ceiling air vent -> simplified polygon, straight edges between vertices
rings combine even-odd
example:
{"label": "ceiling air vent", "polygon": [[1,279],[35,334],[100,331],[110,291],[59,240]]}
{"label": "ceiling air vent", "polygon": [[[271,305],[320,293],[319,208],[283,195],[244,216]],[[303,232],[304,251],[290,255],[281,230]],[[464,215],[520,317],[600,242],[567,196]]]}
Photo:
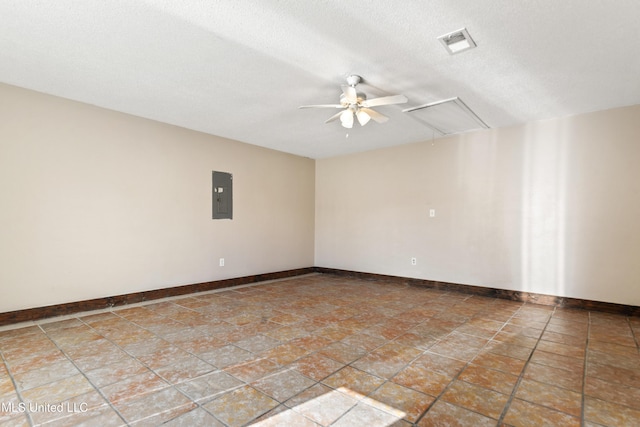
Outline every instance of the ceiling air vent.
{"label": "ceiling air vent", "polygon": [[451,55],[459,53],[463,51],[471,49],[476,47],[475,43],[467,31],[466,28],[462,28],[453,32],[443,35],[437,38],[443,45]]}
{"label": "ceiling air vent", "polygon": [[482,119],[481,119],[460,99],[456,97],[449,99],[443,100],[403,110],[403,112],[410,113],[415,118],[427,126],[443,135],[462,133],[473,130],[490,128]]}

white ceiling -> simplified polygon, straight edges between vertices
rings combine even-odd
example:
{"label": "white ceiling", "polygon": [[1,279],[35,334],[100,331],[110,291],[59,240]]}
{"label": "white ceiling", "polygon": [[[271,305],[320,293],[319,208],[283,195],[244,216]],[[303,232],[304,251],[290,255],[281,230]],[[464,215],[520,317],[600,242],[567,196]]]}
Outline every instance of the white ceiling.
{"label": "white ceiling", "polygon": [[[316,159],[433,138],[433,131],[401,109],[458,96],[491,127],[502,127],[537,120],[640,103],[640,0],[551,0],[443,0],[365,1],[343,0],[306,1],[294,0],[113,0],[0,0],[0,82],[11,84],[224,137]],[[326,125],[323,121],[337,111],[328,109],[297,109],[299,105],[337,103],[346,76],[353,73],[365,78],[359,88],[370,97],[403,94],[410,98],[408,104],[375,108],[391,118],[386,124],[355,125],[348,133],[337,121]],[[447,53],[436,37],[466,26],[479,47],[453,56]]]}

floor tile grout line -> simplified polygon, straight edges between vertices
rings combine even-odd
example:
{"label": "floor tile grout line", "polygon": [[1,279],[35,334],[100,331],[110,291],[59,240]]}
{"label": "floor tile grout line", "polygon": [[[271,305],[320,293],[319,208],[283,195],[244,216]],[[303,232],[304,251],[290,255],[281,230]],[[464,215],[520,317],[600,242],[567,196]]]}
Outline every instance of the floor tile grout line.
{"label": "floor tile grout line", "polygon": [[[80,321],[98,334],[106,340],[115,346],[119,349],[124,353],[134,360],[139,363],[152,373],[159,376],[160,378],[168,384],[171,385],[167,380],[156,373],[150,366],[143,362],[135,355],[126,350],[124,347],[115,342],[110,338],[106,336],[92,326],[88,324],[79,318]],[[121,316],[120,317],[124,320],[137,326],[151,333],[155,336],[161,339],[161,337],[145,328],[140,326]]]}
{"label": "floor tile grout line", "polygon": [[[521,376],[525,372],[528,366],[531,366],[531,363],[537,364],[537,361],[532,361],[532,352],[538,349],[545,349],[547,348],[539,345],[549,339],[549,338],[543,336],[545,331],[552,331],[556,329],[551,327],[558,323],[554,323],[555,319],[561,320],[566,318],[568,320],[573,320],[573,318],[564,316],[555,317],[558,313],[562,313],[558,308],[557,312],[554,308],[554,314],[552,314],[550,318],[548,318],[544,329],[538,330],[539,334],[536,341],[532,342],[536,344],[531,350],[531,341],[525,345],[530,349],[531,352],[528,359],[522,369]],[[451,336],[452,333],[458,331],[460,327],[466,325],[475,317],[479,317],[477,313],[471,314],[468,312],[459,312],[464,313],[463,315],[467,317],[464,322],[460,325],[456,326],[457,327],[453,331],[449,331],[446,335],[441,336],[427,347],[422,347],[420,354],[417,355],[410,361],[399,370],[405,369],[405,368],[422,355],[427,354],[432,352],[432,348],[437,345],[443,340]],[[528,329],[525,324],[519,325],[517,324],[518,328],[513,327],[513,330],[505,331],[505,329],[509,324],[509,320],[505,321],[504,318],[500,320],[502,323],[498,332],[494,333],[492,338],[487,339],[489,342],[495,339],[496,334],[502,331],[503,332],[511,334],[520,334],[524,333],[528,336],[529,335],[535,338],[535,334],[532,333],[530,334],[526,331],[520,330],[523,328]],[[414,346],[410,344],[404,344],[396,340],[400,339],[398,337],[394,337],[394,338],[387,340],[382,344],[367,351],[364,355],[374,351],[381,347],[394,342],[399,345],[406,345],[410,347]],[[253,298],[253,296],[259,296],[259,293],[250,292],[246,292],[246,298],[242,300],[245,301],[249,304],[255,304],[256,299]],[[468,335],[473,336],[478,336],[483,338],[487,335],[480,333],[481,331],[468,330],[465,332],[460,332],[460,334]],[[142,318],[138,318],[138,320],[131,320],[119,315],[119,317],[128,323],[132,324],[137,326],[135,327],[147,329],[141,325],[135,322],[142,321]],[[53,332],[63,329],[55,329],[51,328],[48,332],[44,331],[50,341],[51,337],[56,337],[56,339],[60,340],[60,336]],[[520,307],[516,309],[516,313],[513,314],[508,318],[511,319],[517,315],[517,312],[521,313],[526,312],[526,307],[529,305],[522,306],[521,304]],[[158,335],[160,334],[164,334],[164,329],[163,331],[153,328],[158,332],[154,332],[149,329],[154,336],[164,340],[164,335]],[[68,354],[75,354],[73,349],[67,345],[66,340],[64,341],[60,341],[60,343],[63,347],[72,352]],[[388,304],[383,304],[384,307],[396,308],[394,304],[396,300],[391,297]],[[464,367],[458,373],[457,379],[459,379],[459,376],[469,364],[473,363],[473,359],[466,363]],[[582,368],[584,369],[583,376],[583,390],[586,383],[584,380],[584,376],[587,372],[584,363]],[[638,349],[638,341],[634,331],[632,329],[632,333],[635,339],[636,349]],[[343,366],[348,366],[354,364],[360,358],[358,358]],[[530,314],[534,316],[534,317],[530,317],[531,321],[535,320],[535,316],[536,312],[532,310]],[[331,325],[339,325],[341,321],[335,321],[331,323],[324,326]],[[486,343],[481,349],[477,351],[473,357],[476,358],[478,352],[482,351],[482,349],[486,348]],[[423,321],[415,325],[419,325],[425,322],[424,321],[433,319],[433,316],[427,319],[423,319]],[[384,379],[384,382],[391,382],[393,377],[392,375],[390,379]],[[230,345],[237,346],[235,342],[230,343],[224,342]],[[188,353],[197,357],[197,354],[192,352],[188,351]],[[358,333],[362,331],[359,329],[357,330],[350,331],[352,332]],[[509,344],[507,343],[518,344],[507,340],[503,342]],[[307,296],[308,292],[305,294],[299,293],[301,297]],[[192,329],[195,327],[188,325],[185,325],[185,327]],[[332,342],[342,342],[342,340],[336,341],[332,337]],[[384,319],[392,319],[397,316],[392,316],[390,317]],[[626,320],[627,324],[630,324],[630,320],[627,318]],[[306,336],[313,334],[313,331],[310,331]],[[589,355],[585,352],[583,358],[585,358]],[[319,381],[314,381],[315,384],[322,383]],[[509,408],[505,407],[505,415]],[[183,308],[190,309],[190,307],[180,306]],[[515,387],[521,386],[520,381]],[[580,357],[577,358],[578,363],[580,363]],[[199,376],[203,376],[209,374],[209,372]],[[595,316],[592,316],[592,319],[597,320]],[[280,297],[280,293],[277,293],[276,296]],[[152,325],[148,322],[148,326],[152,327]],[[404,330],[404,333],[406,333],[410,330]],[[512,392],[518,392],[515,388]],[[512,353],[511,352],[507,353],[503,353],[506,355]],[[42,327],[37,330],[41,332]],[[191,380],[198,377],[190,378],[188,379]],[[518,379],[523,381],[524,377]],[[215,417],[214,413],[210,413],[211,415]],[[217,370],[220,372],[225,372],[222,370]],[[197,403],[195,403],[200,407],[203,407]],[[344,307],[348,307],[350,305],[345,305]],[[173,344],[173,341],[168,341],[172,344]],[[150,370],[154,372],[156,370],[150,369]],[[539,326],[536,326],[535,329],[539,328]],[[337,307],[343,307],[343,305],[341,305]],[[593,323],[594,327],[597,323]],[[414,343],[418,343],[417,339]],[[280,301],[284,298],[279,298]],[[446,302],[451,303],[451,300]],[[298,313],[296,312],[292,312],[293,314]],[[619,319],[624,322],[624,319]],[[474,335],[475,332],[479,335]],[[532,330],[531,330],[531,332],[537,332]],[[120,346],[116,344],[119,349]],[[175,344],[179,347],[181,345]],[[254,351],[248,350],[252,353]],[[185,382],[181,380],[180,383]],[[185,393],[178,390],[183,394]],[[584,392],[583,394],[583,400],[584,398]],[[490,368],[493,369],[498,369],[496,368]],[[571,332],[566,332],[569,334]],[[546,350],[550,351],[554,352],[551,350]],[[561,352],[557,354],[562,354]],[[134,357],[130,356],[136,359],[138,359]],[[548,366],[553,366],[552,364]],[[296,396],[295,394],[292,398]],[[167,318],[167,316],[163,316]],[[125,354],[129,355],[128,353]],[[584,404],[583,409],[584,411]],[[397,308],[400,309],[400,307]],[[588,325],[591,326],[591,324]],[[43,326],[46,327],[46,325]],[[48,335],[51,334],[51,336]],[[508,313],[503,313],[506,314]],[[147,322],[142,322],[145,323]]]}
{"label": "floor tile grout line", "polygon": [[[558,307],[554,307],[553,312],[548,321],[539,338],[538,342],[532,351],[531,356],[532,356],[540,341],[547,341],[542,338],[546,330],[548,325],[553,318],[553,314],[558,310]],[[573,417],[577,417],[574,415],[556,408],[551,407],[533,402],[529,402],[547,408],[548,408],[554,411],[559,412]],[[563,386],[555,385],[550,384],[553,386],[564,390],[571,391],[576,391],[569,388]],[[583,389],[585,383],[584,379],[584,375],[586,375],[586,368],[583,362]],[[529,357],[522,372],[523,373],[525,372],[526,368],[529,364],[531,357]],[[585,358],[586,356],[586,346],[583,345],[585,352]],[[581,414],[581,423],[585,422],[584,421]],[[566,356],[559,354],[560,356],[567,357],[571,358],[571,356]],[[589,316],[591,312],[586,311],[587,315]],[[516,387],[521,383],[520,378]],[[574,357],[573,359],[579,359]],[[514,392],[516,391],[514,388]],[[583,398],[584,400],[584,393]]]}
{"label": "floor tile grout line", "polygon": [[[387,339],[386,342],[374,348],[361,357],[352,361],[339,370],[341,370],[348,366],[359,371],[364,372],[384,381],[381,384],[372,390],[368,394],[370,395],[374,393],[387,383],[392,382],[390,383],[396,384],[392,380],[398,373],[405,369],[422,356],[429,352],[429,349],[441,342],[452,334],[456,330],[454,329],[441,337],[436,339],[436,341],[430,345],[428,349],[423,350],[419,349],[421,352],[413,358],[407,363],[402,366],[392,377],[388,379],[358,368],[352,365],[369,354],[383,347],[396,340],[400,335],[392,339]],[[430,318],[424,321],[420,322],[411,328],[405,331],[405,333],[418,326],[431,320],[434,317],[430,317]],[[416,424],[424,415],[423,413],[411,424]],[[417,392],[430,396],[426,393],[406,387]],[[449,291],[438,297],[449,294]],[[407,347],[416,348],[416,347],[407,346]],[[429,406],[430,408],[435,401]],[[392,317],[388,319],[394,319]],[[431,354],[437,354],[436,352]],[[382,323],[380,322],[375,325]],[[398,343],[402,346],[403,344]],[[341,340],[337,342],[342,342]]]}
{"label": "floor tile grout line", "polygon": [[349,413],[353,411],[361,402],[362,401],[358,401],[356,404],[351,407],[346,411],[342,414],[335,420],[329,424],[328,423],[328,427],[335,425],[339,420],[343,418]]}
{"label": "floor tile grout line", "polygon": [[[416,419],[415,424],[417,425],[421,420],[429,411],[441,398],[458,378],[462,373],[475,359],[504,328],[516,315],[525,305],[523,302],[518,309],[510,316],[494,334],[478,351],[471,360],[467,361],[466,363],[451,380],[447,385],[439,394],[424,412]],[[467,409],[473,412],[478,413],[478,412],[471,410],[467,408],[462,409]],[[452,333],[456,330],[455,330],[450,333]],[[463,325],[457,326],[459,327]],[[524,372],[524,366],[523,369]]]}
{"label": "floor tile grout line", "polygon": [[[173,343],[167,340],[153,331],[128,319],[124,317],[119,316],[124,320],[135,325],[140,328],[151,333],[156,337],[168,343],[172,346],[176,346],[190,355],[207,364],[212,366],[214,370],[197,376],[188,380],[192,380],[211,374],[217,370],[223,372],[225,368],[221,368],[209,362],[196,353],[186,350],[180,346]],[[121,346],[109,339],[104,335],[100,334],[132,358],[144,366],[153,373],[161,378],[166,382],[172,385],[174,385],[170,383],[147,364],[142,361],[136,356],[128,352]],[[248,351],[253,354],[253,352],[241,348],[230,341],[220,340],[226,344],[222,347],[231,346],[246,351]],[[185,327],[193,329],[199,329],[189,325],[183,324]],[[206,335],[213,338],[216,338],[209,334],[202,332]],[[160,367],[170,366],[171,364]],[[96,330],[97,334],[101,332]],[[245,382],[243,381],[238,378],[238,380]]]}
{"label": "floor tile grout line", "polygon": [[[264,415],[270,411],[280,406],[288,408],[284,411],[291,410],[303,416],[313,422],[316,422],[304,415],[294,410],[294,407],[290,407],[286,405],[286,402],[290,400],[300,394],[321,383],[313,379],[307,377],[300,373],[294,368],[290,368],[287,370],[293,370],[304,377],[313,380],[314,384],[310,386],[303,389],[294,395],[289,397],[285,400],[281,401],[275,398],[275,396],[271,396],[261,391],[249,383],[245,382],[244,386],[247,386],[252,388],[260,393],[265,394],[273,400],[279,404],[275,407],[270,409],[258,415],[243,425],[249,425],[254,423],[256,419]],[[286,371],[281,369],[275,372],[259,378],[258,380],[265,378],[271,377]],[[223,393],[227,395],[227,392]]]}
{"label": "floor tile grout line", "polygon": [[511,405],[519,387],[524,377],[527,368],[548,326],[556,311],[556,308],[554,307],[549,315],[544,327],[541,332],[524,365],[521,371],[510,395],[509,396],[504,408],[498,420],[498,425],[502,425],[504,423],[504,419]]}
{"label": "floor tile grout line", "polygon": [[[131,422],[134,424],[140,423],[140,422],[151,419],[156,416],[159,415],[163,414],[164,412],[168,412],[174,409],[177,409],[183,406],[185,406],[189,404],[187,403],[184,404],[177,407],[173,407],[165,411],[152,414],[142,418],[137,419]],[[162,424],[172,420],[173,419],[178,417],[183,414],[180,414],[170,419],[162,422]],[[125,421],[125,426],[131,426],[131,423]],[[163,390],[170,388],[168,387],[164,389]]]}
{"label": "floor tile grout line", "polygon": [[[201,403],[193,399],[180,390],[177,386],[182,383],[195,380],[211,374],[215,372],[223,372],[239,380],[243,384],[231,388],[220,394],[226,394],[240,388],[246,386],[256,389],[251,384],[251,382],[247,382],[232,375],[224,369],[229,367],[222,368],[218,367],[203,359],[196,354],[180,348],[184,351],[204,362],[214,367],[214,371],[208,372],[177,384],[170,383],[153,369],[133,355],[125,350],[125,349],[102,334],[90,325],[85,322],[81,319],[79,320],[113,344],[119,348],[129,356],[143,365],[154,374],[159,376],[163,381],[167,382],[168,386],[162,389],[173,388],[185,396],[199,407],[204,410],[215,418],[220,421],[214,414],[207,410],[203,403]],[[153,331],[119,314],[114,313],[120,318],[138,327],[151,333],[155,336],[172,345],[175,345]],[[236,348],[243,349],[230,342],[224,340],[225,346],[232,346]],[[196,327],[180,322],[174,319],[172,319],[188,328],[197,329]],[[270,375],[283,372],[283,366],[280,366],[278,371]],[[208,403],[216,399],[216,397],[207,402],[207,398],[201,401]],[[279,402],[278,400],[274,399],[277,403],[284,405],[284,402]],[[253,355],[258,355],[253,352],[245,349]],[[315,383],[313,384],[320,383],[310,378]],[[163,315],[163,317],[171,319],[170,317]],[[267,357],[263,357],[263,359],[268,359]],[[269,375],[266,376],[261,378],[269,377]],[[275,340],[282,344],[279,340]],[[205,335],[210,336],[210,335],[205,333]],[[263,413],[259,416],[265,415]],[[257,335],[261,335],[259,332]],[[241,365],[242,363],[236,364]],[[141,420],[136,420],[137,422]]]}
{"label": "floor tile grout line", "polygon": [[[160,375],[153,369],[141,361],[135,356],[126,351],[123,347],[113,341],[104,335],[87,323],[81,318],[76,318],[82,323],[111,343],[117,347],[134,360],[141,364],[143,366],[150,372],[159,377],[162,381],[166,383],[166,386],[140,395],[141,396],[166,390],[171,388],[183,395],[197,406],[216,418],[215,415],[210,412],[199,402],[189,396],[177,387],[178,384],[172,384]],[[66,353],[61,349],[65,355],[83,375],[105,400],[110,407],[124,420],[126,426],[129,426],[130,424],[115,406],[104,394],[101,389],[94,384],[87,376],[84,371],[80,369]],[[203,377],[217,371],[220,372],[225,372],[214,365],[211,365],[216,369],[188,380],[191,381]],[[142,420],[162,413],[162,412],[155,414],[153,414],[148,417],[133,421],[136,423]],[[241,387],[242,386],[238,386],[225,391],[225,393],[229,392]],[[117,316],[130,323],[135,323],[119,315]],[[129,398],[124,398],[120,400],[126,400]]]}
{"label": "floor tile grout line", "polygon": [[[351,407],[339,417],[330,424],[328,425],[330,426],[334,425],[339,420],[344,417],[347,413],[351,412],[358,404],[362,403],[368,406],[373,406],[366,402],[367,399],[372,400],[376,400],[368,396],[374,393],[387,383],[392,382],[391,379],[386,379],[374,374],[355,367],[350,366],[350,364],[345,366],[336,372],[338,372],[348,366],[352,368],[377,378],[383,381],[381,384],[368,393],[368,395],[362,395],[362,398],[355,398],[357,401],[357,403]],[[387,411],[382,408],[374,408],[391,415],[395,415]],[[332,390],[340,392],[340,390],[331,386],[321,383],[324,385],[332,389]],[[411,362],[398,371],[399,372],[411,363]],[[354,362],[358,360],[357,358]],[[410,423],[413,425],[415,423]],[[414,390],[418,392],[420,391]],[[425,394],[425,393],[419,392]]]}
{"label": "floor tile grout line", "polygon": [[[178,323],[184,326],[201,332],[205,335],[210,337],[219,339],[216,336],[201,330],[197,326],[193,326],[164,314],[154,312],[154,313]],[[133,324],[153,334],[159,338],[173,345],[176,345],[162,336],[145,326],[114,312],[115,314],[124,320]],[[245,349],[236,345],[235,342],[232,342],[221,339],[224,343],[249,352],[255,354],[253,351]],[[276,338],[273,338],[260,332],[259,331],[256,335],[264,336],[275,340],[279,342],[279,345],[285,344],[290,341],[282,341]],[[183,349],[183,350],[205,362],[210,364],[212,364],[201,358],[197,354]],[[201,312],[182,306],[180,307],[202,314]],[[245,287],[254,286],[258,286],[256,285],[245,285]],[[236,325],[229,323],[230,326],[237,327]],[[280,325],[280,327],[285,327],[290,325]],[[304,336],[312,335],[310,333]]]}
{"label": "floor tile grout line", "polygon": [[[0,357],[7,371],[9,377],[20,402],[26,404],[26,402],[18,385],[15,379],[14,374],[12,374],[10,366],[5,357],[2,351],[0,349]],[[25,411],[26,416],[28,422],[30,426],[34,426],[34,423],[32,419],[31,415],[29,411]]]}
{"label": "floor tile grout line", "polygon": [[[366,400],[375,400],[375,399],[362,395],[361,399],[354,398],[357,402],[335,420],[328,425],[329,427],[334,425],[341,419],[356,408],[360,404],[366,405],[380,411],[393,416],[397,416],[388,411],[383,408],[379,408],[369,404]],[[405,418],[401,418],[395,421],[400,421]],[[413,426],[415,423],[408,422]],[[337,388],[333,390],[340,392]],[[375,389],[376,391],[379,387]],[[380,402],[383,403],[385,402]]]}
{"label": "floor tile grout line", "polygon": [[[216,372],[227,372],[222,369],[200,358],[196,355],[189,352],[188,353],[194,356],[198,357],[198,359],[214,367],[214,370],[182,382],[176,384],[172,384],[150,367],[135,356],[126,351],[123,347],[117,344],[81,319],[79,320],[102,336],[107,340],[120,349],[130,357],[142,365],[150,372],[157,376],[168,385],[167,386],[152,392],[155,392],[167,389],[172,388],[186,397],[195,404],[217,419],[217,417],[206,409],[201,402],[193,399],[177,387],[177,385],[200,378],[201,378]],[[223,394],[234,391],[234,390],[243,387],[241,386],[237,386],[227,390]],[[129,320],[121,316],[118,316],[127,322],[134,323]],[[104,396],[103,396],[107,402],[112,403]],[[245,385],[249,385],[243,381],[240,380]],[[149,331],[160,338],[159,336],[151,331]],[[91,383],[94,387],[98,389],[92,382]],[[142,328],[142,326],[135,324],[138,326]],[[214,397],[211,401],[216,399]],[[136,420],[137,423],[140,420]]]}
{"label": "floor tile grout line", "polygon": [[[150,372],[157,376],[168,385],[161,389],[155,390],[150,393],[168,389],[171,388],[182,394],[200,408],[204,410],[215,418],[217,419],[214,414],[210,413],[202,404],[189,396],[176,386],[188,381],[184,381],[178,384],[173,384],[169,382],[148,365],[138,359],[138,357],[128,352],[121,346],[102,334],[96,329],[79,318],[80,321],[117,347],[134,360],[141,364],[143,366]],[[219,372],[224,372],[223,370],[200,358],[198,359],[206,363],[207,363],[215,368],[214,370],[203,374],[193,378],[190,378],[189,381],[195,380],[218,371]],[[163,339],[152,331],[149,330],[122,316],[116,315],[120,318],[141,328],[150,332],[159,338]],[[225,393],[232,391],[242,386],[239,386],[225,391]],[[103,396],[107,402],[112,403],[104,396]],[[196,357],[198,356],[189,352],[188,353]],[[98,389],[98,387],[91,383],[94,387]],[[140,421],[139,419],[134,422]],[[188,327],[192,326],[186,325]],[[125,418],[121,415],[123,419]],[[120,415],[119,410],[118,413]]]}
{"label": "floor tile grout line", "polygon": [[[299,374],[314,381],[314,384],[304,389],[282,402],[279,401],[273,397],[271,397],[279,403],[278,406],[282,405],[289,410],[293,411],[302,416],[306,418],[312,422],[321,426],[321,425],[314,420],[303,413],[297,411],[294,409],[302,404],[300,404],[290,407],[285,404],[293,398],[317,385],[325,386],[339,393],[343,393],[336,388],[331,387],[319,381],[310,378],[301,373],[294,368],[289,368],[295,371]],[[345,414],[351,411],[359,402],[358,402],[341,415],[338,419],[342,418]],[[255,420],[255,419],[265,414],[261,414],[260,416],[256,417],[252,420],[245,425],[251,425]],[[329,425],[331,425],[337,421],[336,420]],[[266,377],[262,377],[261,379]]]}
{"label": "floor tile grout line", "polygon": [[[76,319],[78,320],[83,324],[84,324],[97,333],[102,336],[113,344],[122,349],[123,348],[119,345],[113,342],[90,325],[85,322],[81,319]],[[148,330],[148,329],[141,325],[130,319],[125,318],[125,317],[118,314],[116,315],[124,320],[146,330]],[[134,356],[125,351],[125,353],[136,360],[138,359]],[[149,330],[151,333],[160,338],[163,338],[159,336],[155,333],[155,332]],[[247,383],[241,380],[244,384],[251,387],[250,383]],[[90,381],[89,381],[94,388],[98,388]],[[76,367],[80,372],[84,372],[79,369],[80,368],[76,366]],[[198,406],[202,407],[201,405],[196,402],[195,402]],[[65,357],[69,358],[69,356],[65,353]],[[312,379],[314,381],[314,385],[318,383],[319,383]],[[47,336],[51,341],[51,338],[48,334]],[[147,367],[149,370],[153,371],[151,368]],[[193,326],[187,325],[185,326],[189,327]],[[108,399],[105,398],[106,401],[109,402]],[[280,402],[280,404],[284,404],[284,402]],[[61,350],[57,345],[58,344],[55,345]],[[231,390],[227,390],[227,392],[229,391],[233,391]],[[202,408],[205,410],[206,412],[206,408]],[[45,333],[46,335],[46,331],[44,331]],[[191,398],[188,399],[192,400]],[[282,372],[281,369],[280,372]],[[336,323],[338,322],[333,322]]]}
{"label": "floor tile grout line", "polygon": [[[135,323],[135,322],[129,319],[123,318],[120,314],[114,313],[117,315],[121,318],[122,318],[126,321],[131,323]],[[155,332],[151,331],[154,335],[158,336]],[[143,325],[139,325],[137,326],[141,326]],[[100,334],[100,335],[104,336],[101,334]],[[118,347],[120,347],[119,344]],[[92,325],[87,325],[90,326]],[[161,336],[160,338],[162,338]]]}
{"label": "floor tile grout line", "polygon": [[[135,324],[140,327],[144,328],[145,327],[141,325],[134,322],[136,321],[122,317],[124,316],[118,316],[129,322]],[[440,341],[450,335],[450,333],[449,333],[432,344],[432,346],[437,344]],[[424,350],[420,353],[423,354],[429,350]],[[151,331],[154,335],[158,336],[155,332]],[[388,343],[386,343],[376,348],[378,348]],[[374,352],[375,349],[370,350]],[[189,327],[191,326],[187,325],[185,326]],[[390,341],[394,341],[395,339],[393,340],[388,340]],[[419,354],[416,358],[420,356]]]}
{"label": "floor tile grout line", "polygon": [[[363,358],[367,355],[387,345],[391,342],[395,341],[399,337],[396,337],[392,339],[386,339],[386,342],[380,345],[369,350],[362,356],[346,364],[336,372],[338,372],[348,366],[359,371],[363,372],[378,378],[383,381],[380,385],[368,393],[370,395],[374,393],[378,390],[385,384],[392,381],[393,377],[388,379],[384,378],[372,373],[365,371],[354,366],[351,365]],[[423,355],[428,352],[428,348],[427,350],[421,350],[421,353],[416,356],[412,359],[399,370],[396,374],[401,371],[407,367],[416,360]],[[430,348],[437,344],[450,335],[454,331],[452,331],[438,339],[432,344],[428,347]],[[340,391],[338,389],[327,385],[321,382],[322,380],[316,382],[316,384],[322,384],[336,391]],[[426,322],[431,319],[431,317],[424,321],[420,322],[411,328],[406,331],[407,332],[411,329],[421,324]],[[340,321],[336,321],[324,326],[325,327],[332,325],[339,325]],[[322,355],[320,352],[321,348],[307,355],[318,354]],[[346,413],[350,412],[356,405],[352,407],[338,418],[339,419],[346,415]],[[344,363],[336,360],[328,356],[324,356],[340,363]],[[359,331],[354,334],[348,335],[350,336],[355,335],[362,332]],[[375,326],[383,322],[381,321],[371,326]],[[334,341],[335,342],[343,342],[342,340]],[[389,317],[388,319],[393,319],[393,317]],[[447,296],[448,293],[442,294]],[[334,423],[338,421],[335,419]],[[310,334],[304,336],[312,335]],[[363,333],[367,335],[369,334]],[[419,392],[425,394],[425,393]],[[281,403],[284,404],[284,402]]]}
{"label": "floor tile grout line", "polygon": [[112,305],[104,308],[91,309],[91,310],[44,318],[9,324],[0,326],[0,332],[11,331],[21,329],[68,320],[94,315],[108,313],[114,313],[131,308],[142,307],[159,303],[170,302],[181,299],[203,296],[241,289],[266,285],[309,277],[319,276],[323,274],[314,272],[298,276],[287,277],[276,279],[271,279],[258,282],[228,287],[165,297],[156,299],[147,300],[116,306]]}
{"label": "floor tile grout line", "polygon": [[[80,368],[65,350],[61,348],[55,340],[49,335],[45,329],[44,330],[39,324],[38,326],[42,331],[52,342],[56,347],[69,361],[88,382],[105,401],[107,406],[112,408],[115,412],[128,427],[129,424],[124,417],[120,412],[104,394],[88,377],[85,372],[85,371]],[[86,324],[82,320],[78,318],[78,319],[82,324]]]}
{"label": "floor tile grout line", "polygon": [[[147,331],[151,333],[155,336],[167,342],[172,345],[175,345],[168,341],[159,335],[155,332],[140,324],[117,313],[113,313],[122,319],[137,326],[138,327]],[[121,349],[131,357],[139,362],[144,365],[148,369],[155,374],[158,375],[155,370],[150,367],[140,360],[135,356],[129,353],[122,347],[116,343],[105,337],[107,339],[115,345]],[[216,371],[228,373],[222,368],[217,367],[203,359],[196,354],[183,349],[183,350],[191,355],[196,357],[200,360],[214,367]],[[243,385],[235,387],[225,391],[225,393],[232,391],[243,386],[248,386],[254,388],[251,384],[251,382],[247,382],[234,376],[237,379],[243,383]],[[192,326],[171,318],[168,316],[162,314],[158,314],[164,317],[171,319],[183,325],[188,328],[199,329],[196,327]],[[225,344],[225,346],[232,346],[244,350],[241,347],[239,347],[232,342],[227,341],[223,341]],[[189,381],[211,374],[213,372],[208,372],[197,377],[191,378],[190,377]],[[285,366],[280,366],[280,368],[277,372],[269,375],[273,375],[283,372],[282,368]],[[91,327],[91,325],[86,325],[88,326],[104,337],[104,335],[94,328]],[[260,355],[249,350],[245,350],[251,353],[255,356],[259,356]],[[314,381],[314,385],[318,382],[311,378],[308,379]],[[285,344],[281,341],[276,339],[280,344]],[[180,306],[181,308],[189,309],[188,307]],[[253,286],[257,285],[245,285],[245,287]],[[269,359],[266,357],[262,357],[262,359]],[[197,405],[201,406],[201,405],[194,401]],[[269,377],[268,375],[260,378]],[[204,333],[209,336],[213,336],[212,335]],[[256,335],[262,335],[260,332]],[[280,404],[284,404],[284,402],[279,402]],[[192,400],[188,395],[187,397]],[[241,365],[241,363],[237,365]]]}

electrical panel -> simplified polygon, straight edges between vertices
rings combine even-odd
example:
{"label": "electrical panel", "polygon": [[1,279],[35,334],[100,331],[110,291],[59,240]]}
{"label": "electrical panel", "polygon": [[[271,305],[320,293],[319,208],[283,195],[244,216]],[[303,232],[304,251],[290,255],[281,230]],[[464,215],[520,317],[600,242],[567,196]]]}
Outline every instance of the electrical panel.
{"label": "electrical panel", "polygon": [[213,199],[213,209],[212,207],[213,214],[212,219],[232,219],[233,208],[232,185],[232,173],[213,171],[212,175],[213,189],[212,195]]}

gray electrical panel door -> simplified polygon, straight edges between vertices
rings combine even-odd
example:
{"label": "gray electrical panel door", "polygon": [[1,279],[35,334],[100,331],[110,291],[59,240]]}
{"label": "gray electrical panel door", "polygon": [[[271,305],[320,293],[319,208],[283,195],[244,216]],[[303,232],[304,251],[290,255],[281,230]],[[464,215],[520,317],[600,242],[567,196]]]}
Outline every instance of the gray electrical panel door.
{"label": "gray electrical panel door", "polygon": [[232,174],[224,172],[213,171],[213,219],[232,219],[232,204]]}

